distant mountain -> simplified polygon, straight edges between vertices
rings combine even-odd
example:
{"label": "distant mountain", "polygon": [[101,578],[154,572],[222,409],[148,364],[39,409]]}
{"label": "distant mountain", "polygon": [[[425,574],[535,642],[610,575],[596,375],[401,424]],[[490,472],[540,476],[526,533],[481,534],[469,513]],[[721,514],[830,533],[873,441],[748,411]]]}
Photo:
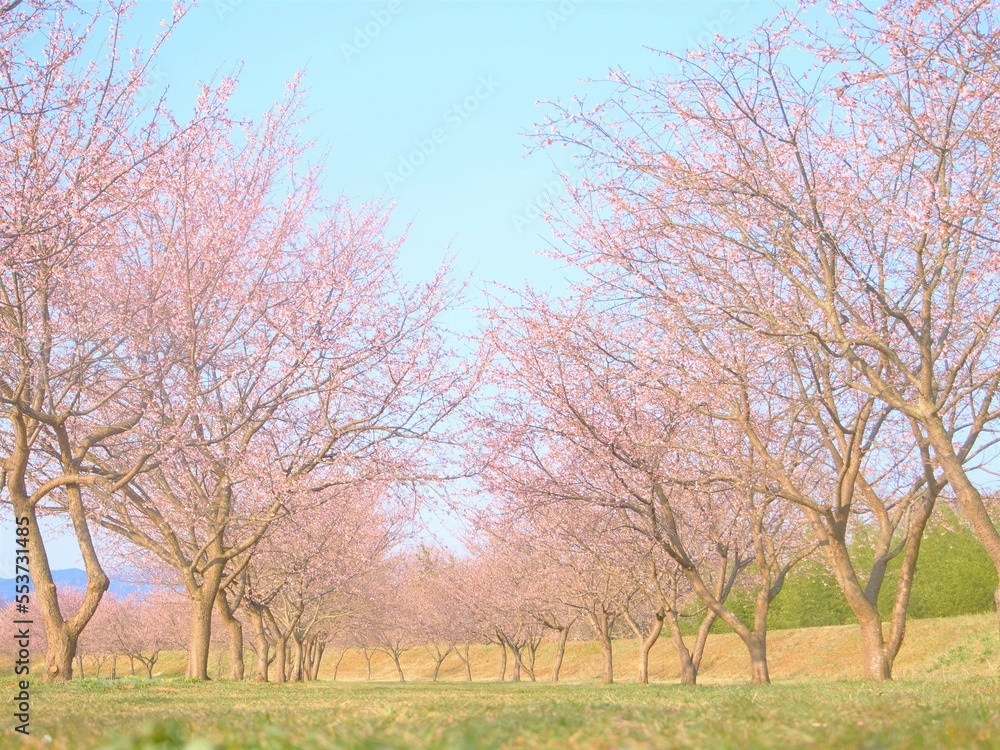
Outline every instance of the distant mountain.
{"label": "distant mountain", "polygon": [[[52,571],[53,579],[58,588],[85,588],[87,583],[87,576],[84,570],[75,568]],[[136,585],[116,580],[112,578],[109,591],[117,597],[121,597],[136,593],[142,594],[151,591],[154,587],[147,585]],[[15,591],[15,578],[0,578],[0,603],[13,600]]]}

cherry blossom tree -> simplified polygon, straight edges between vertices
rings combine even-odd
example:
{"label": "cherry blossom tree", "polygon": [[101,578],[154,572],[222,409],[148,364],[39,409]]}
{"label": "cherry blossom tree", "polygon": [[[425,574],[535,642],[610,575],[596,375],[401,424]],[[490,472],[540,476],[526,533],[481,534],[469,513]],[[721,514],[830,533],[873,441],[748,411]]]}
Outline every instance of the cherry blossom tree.
{"label": "cherry blossom tree", "polygon": [[[144,102],[149,70],[183,8],[179,6],[149,51],[134,50],[126,60],[120,46],[120,28],[128,13],[128,5],[101,6],[90,15],[70,3],[7,3],[0,15],[0,174],[0,350],[0,483],[17,517],[28,519],[31,572],[48,638],[45,675],[52,680],[70,679],[76,643],[109,584],[95,549],[87,514],[86,489],[100,481],[107,492],[117,492],[145,463],[141,452],[122,462],[109,461],[102,477],[89,474],[87,464],[112,441],[132,431],[143,415],[143,364],[127,357],[144,330],[143,310],[153,301],[137,282],[137,259],[125,238],[137,204],[160,185],[163,151],[186,126],[177,126],[159,100]],[[73,526],[88,577],[87,593],[76,608],[59,605],[37,516],[57,512]],[[218,99],[207,93],[195,119],[211,116]],[[111,30],[102,38],[96,27],[109,21]]]}
{"label": "cherry blossom tree", "polygon": [[140,598],[135,595],[121,599],[115,599],[107,611],[112,628],[105,646],[128,658],[133,665],[137,661],[144,667],[148,678],[153,679],[153,671],[162,651],[181,648],[186,639],[186,629],[187,625],[183,598],[175,592],[161,591]]}
{"label": "cherry blossom tree", "polygon": [[350,208],[345,201],[329,206],[319,197],[316,169],[300,167],[307,145],[295,140],[301,96],[294,83],[285,99],[257,123],[237,125],[220,118],[178,140],[170,155],[172,179],[149,201],[133,242],[144,248],[173,285],[160,304],[149,311],[157,326],[141,356],[155,363],[148,410],[156,414],[133,450],[157,449],[156,467],[136,478],[119,494],[107,493],[100,515],[102,525],[144,548],[178,571],[192,601],[189,676],[206,679],[211,616],[219,594],[237,580],[254,548],[275,521],[293,512],[292,501],[308,502],[310,491],[391,476],[413,480],[421,476],[418,454],[431,430],[452,407],[462,369],[447,368],[449,356],[436,320],[451,293],[440,275],[425,285],[407,286],[397,279],[393,264],[399,243],[384,238],[385,215],[374,207]]}
{"label": "cherry blossom tree", "polygon": [[[315,651],[324,645],[317,639],[331,625],[336,627],[356,609],[375,583],[380,581],[390,553],[402,540],[410,513],[376,486],[369,484],[335,492],[330,487],[317,495],[321,500],[314,506],[276,524],[255,551],[246,571],[249,591],[246,595],[267,626],[276,656],[276,681],[309,679],[309,672],[318,670],[319,656]],[[291,661],[286,663],[286,647],[291,649]],[[266,680],[266,666],[261,662],[262,676]],[[312,656],[308,669],[306,663],[311,649]]]}
{"label": "cherry blossom tree", "polygon": [[[721,387],[716,381],[697,381],[687,390],[674,379],[672,387],[664,387],[665,373],[658,343],[664,332],[647,337],[643,318],[633,318],[619,306],[610,308],[569,304],[562,310],[528,294],[521,310],[504,310],[492,341],[503,359],[496,380],[517,392],[492,409],[503,418],[487,417],[492,440],[483,459],[484,476],[498,478],[494,486],[514,488],[529,506],[567,508],[582,505],[614,511],[608,530],[617,522],[647,537],[680,566],[697,596],[744,640],[751,657],[751,679],[767,683],[766,621],[769,604],[780,591],[789,569],[812,551],[802,540],[803,516],[778,503],[773,489],[760,483],[747,440],[723,420],[692,406],[701,400],[699,393]],[[759,574],[759,590],[751,623],[744,622],[723,603],[740,574],[752,564]],[[683,359],[683,368],[690,371],[696,363]],[[604,543],[608,544],[613,535],[605,530]]]}
{"label": "cherry blossom tree", "polygon": [[[598,109],[559,108],[544,139],[578,146],[585,177],[574,190],[568,231],[573,259],[587,266],[607,289],[644,302],[647,313],[670,309],[670,331],[681,330],[725,372],[733,371],[736,399],[720,410],[744,432],[773,491],[808,515],[830,566],[862,626],[865,677],[886,680],[903,639],[907,604],[924,526],[946,483],[995,563],[1000,564],[1000,540],[973,476],[991,458],[995,437],[997,287],[995,201],[996,20],[990,6],[899,1],[871,10],[859,3],[834,3],[832,24],[809,25],[809,9],[783,13],[747,40],[721,40],[680,63],[679,73],[644,81],[615,72],[616,91]],[[878,541],[874,567],[864,576],[846,549],[850,525],[860,517],[876,520]],[[886,640],[876,602],[887,562],[898,554],[903,561]],[[779,377],[764,377],[739,363],[750,352],[766,353]],[[775,429],[762,436],[759,417],[768,402],[779,414]],[[803,449],[812,465],[811,477],[800,471]],[[902,480],[891,479],[902,462]]]}

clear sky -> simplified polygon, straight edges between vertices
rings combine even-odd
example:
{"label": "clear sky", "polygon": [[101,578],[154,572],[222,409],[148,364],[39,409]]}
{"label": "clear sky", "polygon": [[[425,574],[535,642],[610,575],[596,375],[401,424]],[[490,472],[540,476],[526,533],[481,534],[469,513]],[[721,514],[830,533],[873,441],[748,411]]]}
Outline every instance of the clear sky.
{"label": "clear sky", "polygon": [[[585,79],[604,79],[610,67],[622,67],[638,75],[665,65],[649,48],[683,51],[711,32],[740,36],[777,9],[769,0],[530,0],[522,2],[442,1],[341,2],[336,0],[204,0],[184,19],[155,72],[180,102],[193,96],[195,82],[244,64],[235,105],[238,112],[256,116],[282,95],[284,81],[303,68],[309,90],[310,135],[330,151],[327,189],[359,199],[380,198],[395,204],[393,223],[397,231],[411,225],[403,260],[409,273],[429,272],[450,247],[461,275],[473,274],[476,286],[493,281],[519,285],[527,279],[542,286],[557,285],[560,274],[550,261],[537,256],[549,234],[530,206],[546,199],[554,168],[547,153],[526,157],[526,133],[545,113],[538,100],[568,98],[591,90],[598,95],[608,84],[586,84]],[[147,0],[136,13],[134,28],[150,34],[169,5]]]}
{"label": "clear sky", "polygon": [[[282,95],[285,81],[302,68],[309,91],[309,136],[330,153],[326,183],[331,195],[345,194],[357,200],[382,199],[394,205],[393,227],[398,233],[410,225],[402,260],[408,276],[426,277],[449,252],[461,277],[471,277],[470,307],[483,301],[478,291],[494,283],[559,290],[564,272],[541,254],[550,236],[534,208],[555,194],[551,154],[527,154],[525,133],[546,114],[537,100],[603,95],[607,84],[585,82],[604,79],[610,68],[620,67],[640,76],[664,69],[665,61],[649,49],[683,52],[715,33],[739,37],[777,11],[771,0],[537,0],[493,2],[470,0],[343,2],[337,0],[202,0],[181,23],[153,70],[157,86],[169,86],[171,104],[181,110],[194,99],[197,84],[243,65],[234,107],[239,114],[256,117]],[[157,22],[171,12],[168,1],[140,0],[125,40],[150,42],[158,30]],[[53,568],[81,567],[73,536],[68,533],[48,546]],[[458,311],[449,322],[463,333],[476,325],[470,312]],[[0,575],[10,575],[11,550],[0,549]],[[1,535],[1,549],[12,535]]]}

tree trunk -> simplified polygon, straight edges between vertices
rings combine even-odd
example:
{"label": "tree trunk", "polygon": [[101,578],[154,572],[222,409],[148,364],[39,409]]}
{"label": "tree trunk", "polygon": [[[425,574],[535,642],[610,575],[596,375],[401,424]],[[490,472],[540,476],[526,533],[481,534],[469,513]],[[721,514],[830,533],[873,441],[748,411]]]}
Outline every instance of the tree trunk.
{"label": "tree trunk", "polygon": [[535,669],[537,644],[530,643],[526,646],[528,649],[530,659],[528,661],[523,663],[524,667],[528,674],[531,682],[535,682],[536,680]]}
{"label": "tree trunk", "polygon": [[829,535],[824,547],[829,566],[855,616],[858,620],[862,643],[864,679],[874,681],[885,681],[891,679],[891,664],[887,658],[882,627],[882,619],[875,603],[867,598],[878,594],[877,590],[866,591],[861,585],[854,570],[846,544],[841,540]]}
{"label": "tree trunk", "polygon": [[671,609],[667,612],[670,619],[670,636],[680,663],[680,683],[686,685],[696,685],[700,658],[708,632],[715,619],[714,613],[708,611],[700,626],[695,645],[695,653],[688,649],[681,632],[679,616],[675,610]]}
{"label": "tree trunk", "polygon": [[637,680],[638,684],[648,684],[649,680],[649,671],[648,667],[650,651],[657,641],[661,634],[664,622],[665,614],[661,612],[656,614],[656,620],[654,626],[646,636],[640,643],[638,670]]}
{"label": "tree trunk", "polygon": [[[26,529],[26,533],[17,535],[27,539],[27,565],[34,588],[33,602],[37,606],[46,635],[45,680],[56,682],[72,679],[74,658],[80,633],[93,616],[110,582],[99,562],[90,532],[83,506],[79,486],[66,486],[67,505],[87,574],[87,585],[80,607],[69,621],[65,621],[59,606],[57,592],[34,507],[29,502],[23,475],[27,460],[25,451],[24,466],[16,454],[12,460],[7,485],[16,519],[28,519],[26,524],[17,523],[16,529]],[[15,424],[15,438],[20,439],[20,428]]]}
{"label": "tree trunk", "polygon": [[393,653],[391,655],[396,668],[400,683],[401,682],[405,682],[405,678],[403,670],[401,666],[399,654]]}
{"label": "tree trunk", "polygon": [[347,649],[345,648],[341,650],[341,651],[334,665],[332,677],[332,681],[336,681],[339,667],[346,653]]}
{"label": "tree trunk", "polygon": [[314,655],[309,675],[309,679],[313,681],[319,680],[318,679],[321,661],[325,651],[325,643],[321,641],[316,641]]}
{"label": "tree trunk", "polygon": [[755,631],[747,644],[750,659],[751,683],[757,685],[770,684],[767,660],[766,645],[766,631],[760,632]]}
{"label": "tree trunk", "polygon": [[66,628],[58,628],[53,631],[49,631],[49,626],[43,617],[47,643],[45,658],[46,662],[46,673],[48,680],[53,682],[72,679],[73,670],[73,662],[75,658],[77,649],[77,639],[70,636]]}
{"label": "tree trunk", "polygon": [[563,661],[570,629],[569,627],[564,627],[560,629],[560,637],[558,642],[556,656],[551,679],[553,683],[558,682]]}
{"label": "tree trunk", "polygon": [[262,613],[258,605],[248,603],[247,609],[254,633],[254,639],[257,656],[253,680],[257,682],[268,682],[269,661],[269,645],[264,624]]}
{"label": "tree trunk", "polygon": [[[464,649],[465,649],[464,660],[463,658],[466,674],[466,681],[471,682],[473,681],[471,669],[471,664],[469,652],[470,648],[469,644],[465,644]],[[456,646],[456,653],[458,653],[458,649]]]}
{"label": "tree trunk", "polygon": [[613,684],[613,656],[611,635],[613,626],[613,620],[603,608],[586,613],[592,628],[600,644],[603,657],[603,683],[608,684]]}
{"label": "tree trunk", "polygon": [[886,657],[881,619],[876,616],[867,619],[860,624],[863,658],[863,672],[865,680],[878,681],[891,680],[891,664]]}
{"label": "tree trunk", "polygon": [[229,641],[229,680],[243,681],[245,672],[244,655],[244,645],[242,623],[234,616],[225,591],[219,591],[216,600],[216,608],[227,630]]}
{"label": "tree trunk", "polygon": [[499,681],[503,682],[505,680],[507,665],[507,651],[505,642],[500,639],[501,653],[501,660],[499,677]]}
{"label": "tree trunk", "polygon": [[[337,680],[337,670],[340,669],[340,662],[344,661],[344,656],[347,652],[347,648],[341,648],[340,651],[340,656],[337,657],[337,661],[333,662],[333,681],[336,682]],[[319,672],[318,668],[316,671]]]}
{"label": "tree trunk", "polygon": [[303,681],[303,661],[304,653],[301,640],[293,631],[291,636],[292,650],[292,663],[291,668],[290,681],[297,682]]}
{"label": "tree trunk", "polygon": [[211,588],[206,579],[201,592],[192,593],[191,604],[189,645],[188,650],[187,679],[208,680],[208,664],[210,652],[211,626],[211,616],[217,592],[218,586]]}
{"label": "tree trunk", "polygon": [[286,682],[288,678],[288,672],[286,671],[287,659],[287,647],[288,635],[280,637],[276,635],[275,640],[275,682],[282,683]]}
{"label": "tree trunk", "polygon": [[614,680],[613,673],[613,659],[612,644],[610,636],[601,638],[601,646],[604,659],[603,676],[603,682],[606,684],[613,684]]}
{"label": "tree trunk", "polygon": [[[969,478],[965,468],[955,451],[951,436],[938,415],[934,414],[922,420],[926,430],[928,441],[933,448],[948,484],[952,487],[957,502],[1000,576],[1000,535],[982,499],[982,495]],[[997,605],[998,631],[1000,633],[1000,583],[993,596]]]}

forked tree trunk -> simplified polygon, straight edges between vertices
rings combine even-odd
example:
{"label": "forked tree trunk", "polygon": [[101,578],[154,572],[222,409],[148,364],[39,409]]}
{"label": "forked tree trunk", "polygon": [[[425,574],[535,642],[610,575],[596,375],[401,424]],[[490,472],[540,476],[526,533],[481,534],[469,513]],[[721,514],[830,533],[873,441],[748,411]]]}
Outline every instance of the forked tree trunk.
{"label": "forked tree trunk", "polygon": [[529,676],[531,683],[536,681],[535,669],[536,657],[538,643],[534,642],[530,642],[525,646],[528,650],[529,658],[524,664],[525,669]]}
{"label": "forked tree trunk", "polygon": [[[34,589],[33,602],[37,607],[46,635],[45,680],[56,682],[73,679],[73,664],[80,633],[93,616],[110,582],[98,560],[83,505],[79,485],[69,485],[65,487],[67,506],[87,574],[87,584],[82,601],[77,611],[67,621],[60,609],[57,592],[34,506],[30,503],[23,477],[27,459],[27,448],[23,453],[23,464],[21,451],[15,450],[8,475],[7,487],[16,519],[28,519],[26,524],[16,523],[18,537],[27,539],[27,563]],[[20,442],[23,423],[17,418],[13,418],[15,441]],[[20,533],[21,528],[26,529],[26,533]]]}
{"label": "forked tree trunk", "polygon": [[320,665],[325,649],[325,643],[319,640],[315,635],[310,640],[306,672],[306,676],[308,680],[314,681],[318,680]]}
{"label": "forked tree trunk", "polygon": [[[262,606],[261,610],[264,617],[273,634],[274,649],[276,657],[275,662],[275,682],[287,682],[292,676],[293,670],[300,665],[298,658],[301,652],[297,654],[290,654],[289,639],[295,639],[295,643],[299,643],[294,633],[301,616],[301,611],[297,612],[295,616],[283,632],[272,612],[267,606]],[[289,656],[293,656],[292,663],[289,663]]]}
{"label": "forked tree trunk", "polygon": [[680,620],[676,610],[670,609],[668,613],[671,625],[670,630],[671,640],[677,653],[680,664],[680,678],[681,684],[692,685],[696,684],[701,661],[709,632],[717,617],[714,612],[709,610],[700,624],[693,649],[688,648],[681,633]]}
{"label": "forked tree trunk", "polygon": [[649,655],[652,648],[659,638],[663,627],[665,617],[665,613],[661,611],[656,614],[654,626],[644,638],[640,640],[638,671],[637,680],[638,684],[648,684],[649,680]]}
{"label": "forked tree trunk", "polygon": [[851,609],[859,623],[862,651],[862,669],[864,679],[872,681],[885,681],[891,679],[891,662],[887,657],[882,626],[882,618],[875,603],[869,600],[864,589],[858,580],[846,546],[842,541],[830,538],[825,546],[828,564]]}
{"label": "forked tree trunk", "polygon": [[515,659],[514,676],[514,681],[520,681],[522,674],[527,674],[530,681],[535,681],[535,678],[532,666],[523,659],[523,650],[526,648],[530,649],[530,644],[525,644],[517,645],[511,642],[510,649],[513,654]]}
{"label": "forked tree trunk", "polygon": [[587,612],[587,616],[601,647],[603,659],[603,683],[612,685],[614,681],[613,672],[613,653],[611,636],[614,620],[607,612],[602,609]]}
{"label": "forked tree trunk", "polygon": [[766,659],[766,640],[767,628],[766,621],[770,602],[777,592],[767,585],[768,574],[761,572],[763,582],[755,600],[753,630],[748,626],[710,592],[696,571],[690,569],[685,571],[695,591],[705,604],[715,611],[719,618],[729,625],[747,648],[751,664],[751,684],[766,684],[770,682]]}
{"label": "forked tree trunk", "polygon": [[363,647],[362,650],[366,663],[366,681],[371,681],[371,659],[372,655],[367,647]]}
{"label": "forked tree trunk", "polygon": [[314,636],[310,636],[304,643],[304,652],[305,654],[303,666],[303,679],[307,681],[315,680],[314,673],[316,669],[316,662],[319,649],[318,639]]}
{"label": "forked tree trunk", "polygon": [[472,682],[473,678],[472,677],[470,655],[470,644],[464,644],[464,657],[456,645],[456,653],[463,662],[465,668],[466,678],[466,682]]}
{"label": "forked tree trunk", "polygon": [[662,608],[654,613],[654,621],[648,633],[644,632],[642,628],[627,609],[623,612],[623,616],[636,638],[638,646],[638,659],[637,684],[648,684],[648,663],[650,650],[655,644],[660,636],[666,616],[666,610]]}

